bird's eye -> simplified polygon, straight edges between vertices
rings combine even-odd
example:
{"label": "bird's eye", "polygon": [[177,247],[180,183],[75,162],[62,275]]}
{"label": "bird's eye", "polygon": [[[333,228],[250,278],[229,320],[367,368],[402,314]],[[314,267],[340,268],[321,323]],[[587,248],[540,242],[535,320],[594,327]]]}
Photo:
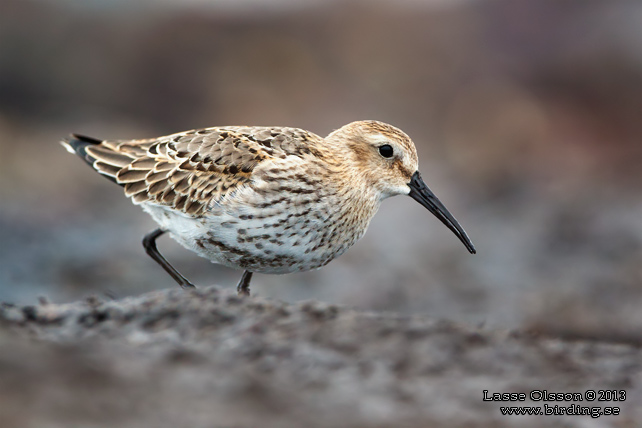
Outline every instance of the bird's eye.
{"label": "bird's eye", "polygon": [[385,158],[390,158],[392,157],[394,152],[392,146],[386,144],[379,147],[379,153]]}

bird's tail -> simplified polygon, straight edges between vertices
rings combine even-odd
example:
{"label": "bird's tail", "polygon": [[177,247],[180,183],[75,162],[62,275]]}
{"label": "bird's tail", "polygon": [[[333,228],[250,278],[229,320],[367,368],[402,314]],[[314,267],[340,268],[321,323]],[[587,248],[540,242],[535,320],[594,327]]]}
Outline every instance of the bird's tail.
{"label": "bird's tail", "polygon": [[110,180],[117,183],[116,176],[117,169],[112,167],[108,168],[103,167],[102,163],[92,152],[91,147],[95,150],[112,152],[107,148],[97,148],[104,141],[89,137],[76,134],[72,134],[68,137],[60,142],[69,152],[77,155],[94,169]]}
{"label": "bird's tail", "polygon": [[71,134],[71,136],[61,141],[61,144],[71,153],[76,154],[86,162],[93,166],[94,159],[88,154],[86,150],[87,146],[98,145],[102,143],[102,140],[76,134]]}

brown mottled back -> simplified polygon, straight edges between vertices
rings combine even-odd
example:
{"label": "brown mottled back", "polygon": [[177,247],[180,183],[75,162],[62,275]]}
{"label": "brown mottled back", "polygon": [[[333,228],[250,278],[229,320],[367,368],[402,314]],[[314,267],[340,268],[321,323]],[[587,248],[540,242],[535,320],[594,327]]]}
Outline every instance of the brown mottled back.
{"label": "brown mottled back", "polygon": [[251,180],[251,173],[258,164],[268,159],[284,159],[290,156],[322,156],[313,146],[323,140],[319,136],[297,128],[255,127],[218,127],[189,131],[155,139],[120,141],[103,141],[98,144],[85,144],[80,148],[77,140],[66,141],[99,172],[113,179],[124,187],[126,195],[136,203],[153,202],[171,207],[191,215],[202,215],[210,202],[217,202]]}

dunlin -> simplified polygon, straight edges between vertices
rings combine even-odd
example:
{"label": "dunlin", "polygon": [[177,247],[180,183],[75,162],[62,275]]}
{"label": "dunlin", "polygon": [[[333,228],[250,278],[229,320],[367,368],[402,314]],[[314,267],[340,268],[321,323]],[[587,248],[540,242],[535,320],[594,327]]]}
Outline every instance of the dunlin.
{"label": "dunlin", "polygon": [[185,247],[216,263],[245,270],[237,288],[239,294],[249,294],[249,285],[253,272],[280,274],[314,269],[325,265],[343,253],[364,235],[382,200],[395,195],[408,195],[425,207],[447,226],[473,254],[476,250],[463,228],[425,184],[418,170],[418,160],[414,144],[404,132],[390,125],[375,121],[357,121],[344,126],[324,138],[302,129],[279,127],[217,127],[187,131],[159,138],[139,140],[99,140],[75,134],[63,142],[69,151],[78,155],[97,171],[123,187],[126,195],[153,217],[161,227],[144,236],[143,244],[148,254],[167,271],[182,288],[195,287],[157,251],[155,239],[166,232]]}

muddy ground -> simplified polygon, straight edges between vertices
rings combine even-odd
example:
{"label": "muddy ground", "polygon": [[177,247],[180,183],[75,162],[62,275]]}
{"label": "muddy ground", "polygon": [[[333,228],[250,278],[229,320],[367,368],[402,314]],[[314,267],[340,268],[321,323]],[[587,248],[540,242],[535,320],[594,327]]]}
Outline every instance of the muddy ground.
{"label": "muddy ground", "polygon": [[[294,304],[259,297],[239,298],[231,291],[210,287],[188,292],[174,288],[119,300],[92,299],[60,305],[42,302],[37,306],[0,306],[0,379],[0,426],[7,427],[326,427],[460,427],[547,426],[572,427],[606,426],[633,427],[642,419],[641,353],[640,344],[557,338],[531,331],[499,331],[420,316],[403,316],[393,313],[364,311],[312,301]],[[626,391],[626,401],[575,402],[582,406],[620,407],[620,416],[501,416],[500,403],[483,401],[483,391],[529,393],[535,391],[586,393],[588,389]],[[568,405],[572,402],[533,402],[527,399],[523,405]]]}

